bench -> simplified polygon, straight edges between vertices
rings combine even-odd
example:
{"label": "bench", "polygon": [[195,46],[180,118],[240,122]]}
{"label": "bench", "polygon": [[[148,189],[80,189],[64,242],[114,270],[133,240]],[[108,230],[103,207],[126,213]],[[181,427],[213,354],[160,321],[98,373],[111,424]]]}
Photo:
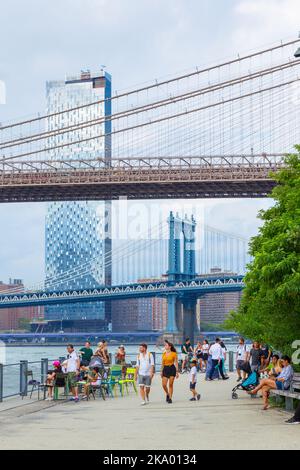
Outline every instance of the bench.
{"label": "bench", "polygon": [[285,399],[285,406],[287,411],[292,411],[294,410],[293,403],[293,399],[300,400],[300,373],[295,373],[289,390],[271,390],[271,394],[276,396],[276,398],[284,397]]}

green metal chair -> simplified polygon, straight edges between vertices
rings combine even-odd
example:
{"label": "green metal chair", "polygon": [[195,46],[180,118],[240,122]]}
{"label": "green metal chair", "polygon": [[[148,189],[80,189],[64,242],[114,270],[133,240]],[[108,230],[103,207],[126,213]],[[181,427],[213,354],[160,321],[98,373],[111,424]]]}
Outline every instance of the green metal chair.
{"label": "green metal chair", "polygon": [[54,385],[53,396],[54,400],[58,400],[59,398],[59,388],[64,388],[64,397],[67,397],[69,394],[69,387],[68,385],[67,374],[66,374],[62,372],[57,372],[56,375]]}

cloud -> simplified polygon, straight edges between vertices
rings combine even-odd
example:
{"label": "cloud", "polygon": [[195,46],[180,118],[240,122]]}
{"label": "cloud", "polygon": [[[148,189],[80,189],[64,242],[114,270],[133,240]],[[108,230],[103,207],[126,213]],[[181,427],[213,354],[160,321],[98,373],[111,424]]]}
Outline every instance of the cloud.
{"label": "cloud", "polygon": [[255,47],[260,47],[265,44],[287,38],[296,38],[299,30],[300,4],[299,0],[237,0],[233,13],[234,29],[231,37],[235,50],[241,51],[241,49],[248,50]]}
{"label": "cloud", "polygon": [[[205,0],[54,0],[50,2],[12,0],[2,3],[0,19],[0,80],[5,81],[7,94],[6,105],[0,107],[0,122],[45,110],[45,80],[64,78],[65,73],[75,73],[84,68],[98,69],[104,63],[113,76],[113,88],[119,90],[129,86],[172,74],[227,57],[232,57],[236,52],[292,35],[298,31],[300,7],[298,0],[266,1],[250,0],[228,0],[221,2]],[[44,264],[44,222],[45,206],[41,204],[0,204],[0,279],[7,280],[8,276],[24,278],[28,285],[43,278]],[[195,202],[196,205],[205,205],[205,223],[248,237],[257,231],[256,211],[271,202],[264,200],[212,200]],[[168,200],[168,206],[180,210],[181,202]]]}

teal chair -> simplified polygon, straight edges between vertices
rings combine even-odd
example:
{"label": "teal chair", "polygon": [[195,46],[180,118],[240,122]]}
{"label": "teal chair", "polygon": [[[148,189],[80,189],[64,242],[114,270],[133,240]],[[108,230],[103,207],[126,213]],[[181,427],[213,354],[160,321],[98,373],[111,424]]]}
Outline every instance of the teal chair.
{"label": "teal chair", "polygon": [[103,376],[101,373],[101,381],[102,387],[105,387],[108,396],[112,397],[112,398],[116,396],[117,392],[117,389],[119,386],[120,394],[123,395],[122,385],[120,382],[122,378],[122,366],[112,366],[111,368],[104,371],[103,372]]}
{"label": "teal chair", "polygon": [[109,379],[109,383],[112,393],[112,395],[116,396],[117,392],[117,388],[119,388],[119,390],[122,397],[123,395],[123,387],[121,382],[122,380],[122,366],[116,365],[111,367]]}

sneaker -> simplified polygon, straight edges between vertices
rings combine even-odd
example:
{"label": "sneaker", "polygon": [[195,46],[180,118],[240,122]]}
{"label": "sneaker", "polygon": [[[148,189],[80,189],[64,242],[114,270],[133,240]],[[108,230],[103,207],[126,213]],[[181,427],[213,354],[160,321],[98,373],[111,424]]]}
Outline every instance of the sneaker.
{"label": "sneaker", "polygon": [[224,377],[223,380],[229,380],[229,377]]}
{"label": "sneaker", "polygon": [[199,394],[197,394],[197,400],[198,402],[201,398],[201,395]]}
{"label": "sneaker", "polygon": [[169,398],[168,403],[171,404],[173,403],[171,398]]}
{"label": "sneaker", "polygon": [[146,404],[145,400],[144,402],[143,400],[141,403],[141,406],[145,406]]}
{"label": "sneaker", "polygon": [[242,377],[240,377],[237,379],[237,383],[238,382],[242,381]]}
{"label": "sneaker", "polygon": [[74,400],[75,403],[78,403],[79,401],[79,397],[75,397]]}
{"label": "sneaker", "polygon": [[170,399],[169,395],[167,393],[166,398],[166,402],[168,403]]}
{"label": "sneaker", "polygon": [[74,397],[70,397],[69,400],[70,401],[75,401],[75,398]]}
{"label": "sneaker", "polygon": [[300,426],[300,421],[295,419],[293,416],[292,418],[291,418],[285,422],[287,423],[285,424],[295,425],[299,424]]}
{"label": "sneaker", "polygon": [[189,401],[196,401],[196,398],[192,397],[194,398],[190,398]]}

